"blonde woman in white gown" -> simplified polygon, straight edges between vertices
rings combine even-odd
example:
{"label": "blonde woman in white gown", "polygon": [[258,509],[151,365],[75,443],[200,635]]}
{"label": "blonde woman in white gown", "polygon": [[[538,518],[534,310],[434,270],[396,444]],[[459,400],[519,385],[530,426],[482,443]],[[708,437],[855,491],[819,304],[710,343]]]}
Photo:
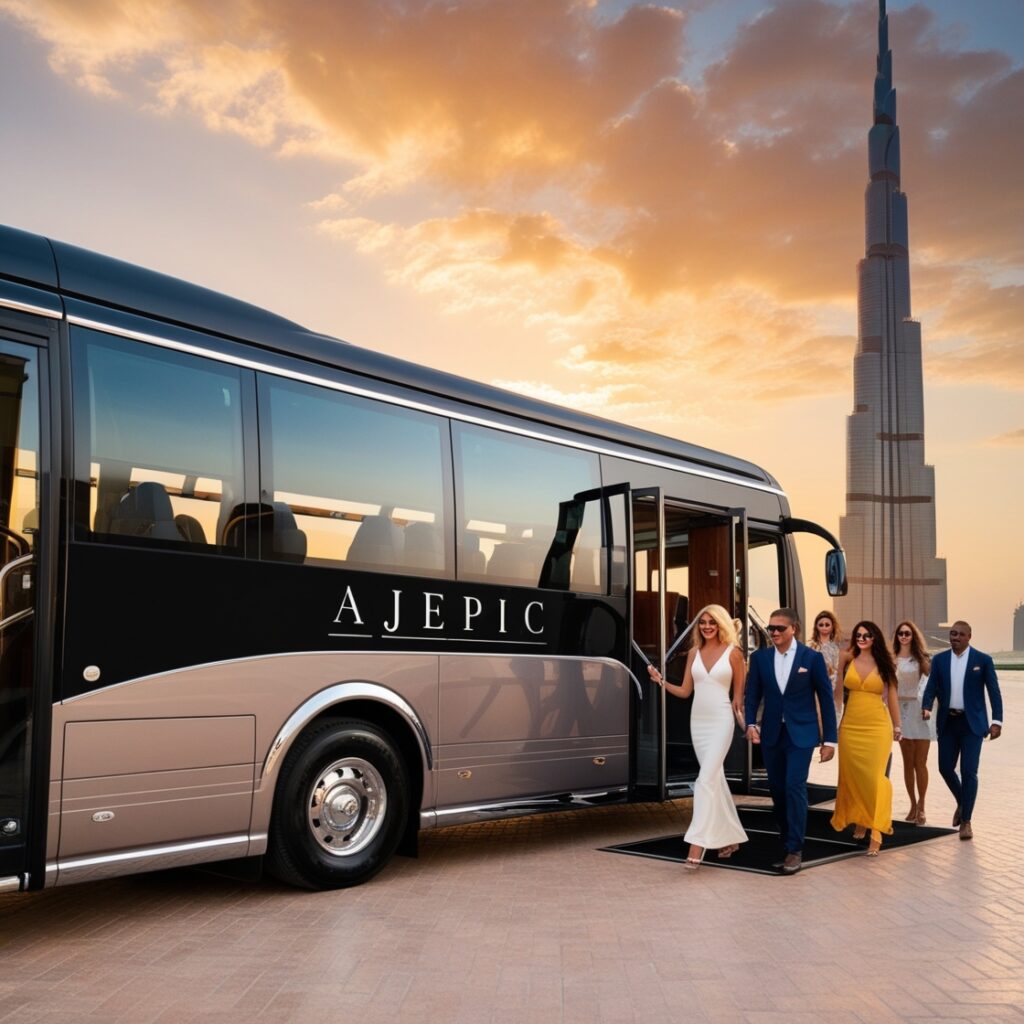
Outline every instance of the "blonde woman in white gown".
{"label": "blonde woman in white gown", "polygon": [[653,681],[678,697],[694,697],[690,720],[691,738],[700,767],[694,790],[692,822],[684,838],[691,845],[684,866],[694,871],[699,866],[707,849],[717,849],[719,858],[730,857],[747,836],[740,822],[724,773],[724,761],[734,737],[737,720],[741,720],[745,664],[738,648],[735,628],[726,610],[719,605],[708,605],[697,616],[697,643],[688,654],[682,684],[678,686],[666,681],[653,665],[648,671]]}

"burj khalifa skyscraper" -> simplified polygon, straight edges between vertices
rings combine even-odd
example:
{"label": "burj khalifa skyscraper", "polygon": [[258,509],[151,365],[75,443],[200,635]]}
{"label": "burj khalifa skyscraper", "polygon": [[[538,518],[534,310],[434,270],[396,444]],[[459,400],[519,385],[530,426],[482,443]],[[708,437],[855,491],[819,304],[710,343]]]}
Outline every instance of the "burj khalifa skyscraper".
{"label": "burj khalifa skyscraper", "polygon": [[866,191],[866,254],[858,266],[858,340],[854,362],[854,409],[847,422],[847,477],[846,514],[840,519],[840,536],[848,557],[849,595],[836,601],[837,616],[849,627],[860,618],[870,619],[889,632],[900,619],[913,619],[931,639],[947,618],[946,561],[936,557],[935,470],[925,463],[921,338],[920,323],[911,316],[907,196],[900,190],[900,143],[885,0],[879,0],[877,71],[874,84],[873,124],[868,137],[870,179]]}

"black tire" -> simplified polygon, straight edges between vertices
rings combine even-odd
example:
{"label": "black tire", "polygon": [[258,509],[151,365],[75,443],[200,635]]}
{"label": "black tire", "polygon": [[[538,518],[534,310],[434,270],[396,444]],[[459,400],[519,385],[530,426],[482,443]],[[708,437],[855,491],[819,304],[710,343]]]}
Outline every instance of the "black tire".
{"label": "black tire", "polygon": [[315,724],[297,739],[285,760],[275,794],[268,842],[267,867],[280,880],[300,887],[319,890],[355,886],[370,879],[389,862],[403,834],[409,807],[408,773],[394,742],[378,727],[357,719],[328,719]]}

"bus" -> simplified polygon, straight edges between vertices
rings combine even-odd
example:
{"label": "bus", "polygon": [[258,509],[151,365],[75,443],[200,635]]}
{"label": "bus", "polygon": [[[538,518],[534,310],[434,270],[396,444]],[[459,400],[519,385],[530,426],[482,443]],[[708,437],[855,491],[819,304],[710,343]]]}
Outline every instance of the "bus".
{"label": "bus", "polygon": [[[644,660],[668,667],[698,608],[716,601],[742,621],[747,646],[766,642],[761,626],[774,608],[801,603],[801,577],[792,534],[805,530],[824,539],[829,592],[845,591],[844,555],[830,531],[790,516],[786,495],[772,476],[748,461],[501,390],[351,345],[205,288],[14,228],[0,229],[0,891],[28,890],[175,866],[251,858],[288,883],[316,890],[354,885],[373,877],[396,853],[414,855],[421,830],[510,815],[688,795],[697,772],[684,701],[670,701],[648,680]],[[739,790],[752,786],[760,770],[739,730],[726,767]]]}

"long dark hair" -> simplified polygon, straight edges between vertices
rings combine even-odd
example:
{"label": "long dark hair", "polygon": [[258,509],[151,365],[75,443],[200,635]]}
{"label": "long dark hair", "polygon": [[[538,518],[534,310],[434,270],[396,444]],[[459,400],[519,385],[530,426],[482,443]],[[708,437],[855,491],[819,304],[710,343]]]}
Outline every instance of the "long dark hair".
{"label": "long dark hair", "polygon": [[893,656],[898,656],[901,645],[897,634],[901,628],[906,627],[910,630],[911,634],[910,646],[911,656],[917,663],[922,675],[929,675],[931,660],[927,650],[926,643],[922,633],[915,623],[909,620],[902,620],[895,628],[892,643]]}
{"label": "long dark hair", "polygon": [[871,653],[883,682],[889,685],[896,685],[897,681],[893,656],[886,644],[883,633],[875,623],[868,620],[862,620],[855,625],[851,632],[851,650],[855,658],[859,650],[856,643],[856,634],[861,630],[867,632],[872,636]]}

